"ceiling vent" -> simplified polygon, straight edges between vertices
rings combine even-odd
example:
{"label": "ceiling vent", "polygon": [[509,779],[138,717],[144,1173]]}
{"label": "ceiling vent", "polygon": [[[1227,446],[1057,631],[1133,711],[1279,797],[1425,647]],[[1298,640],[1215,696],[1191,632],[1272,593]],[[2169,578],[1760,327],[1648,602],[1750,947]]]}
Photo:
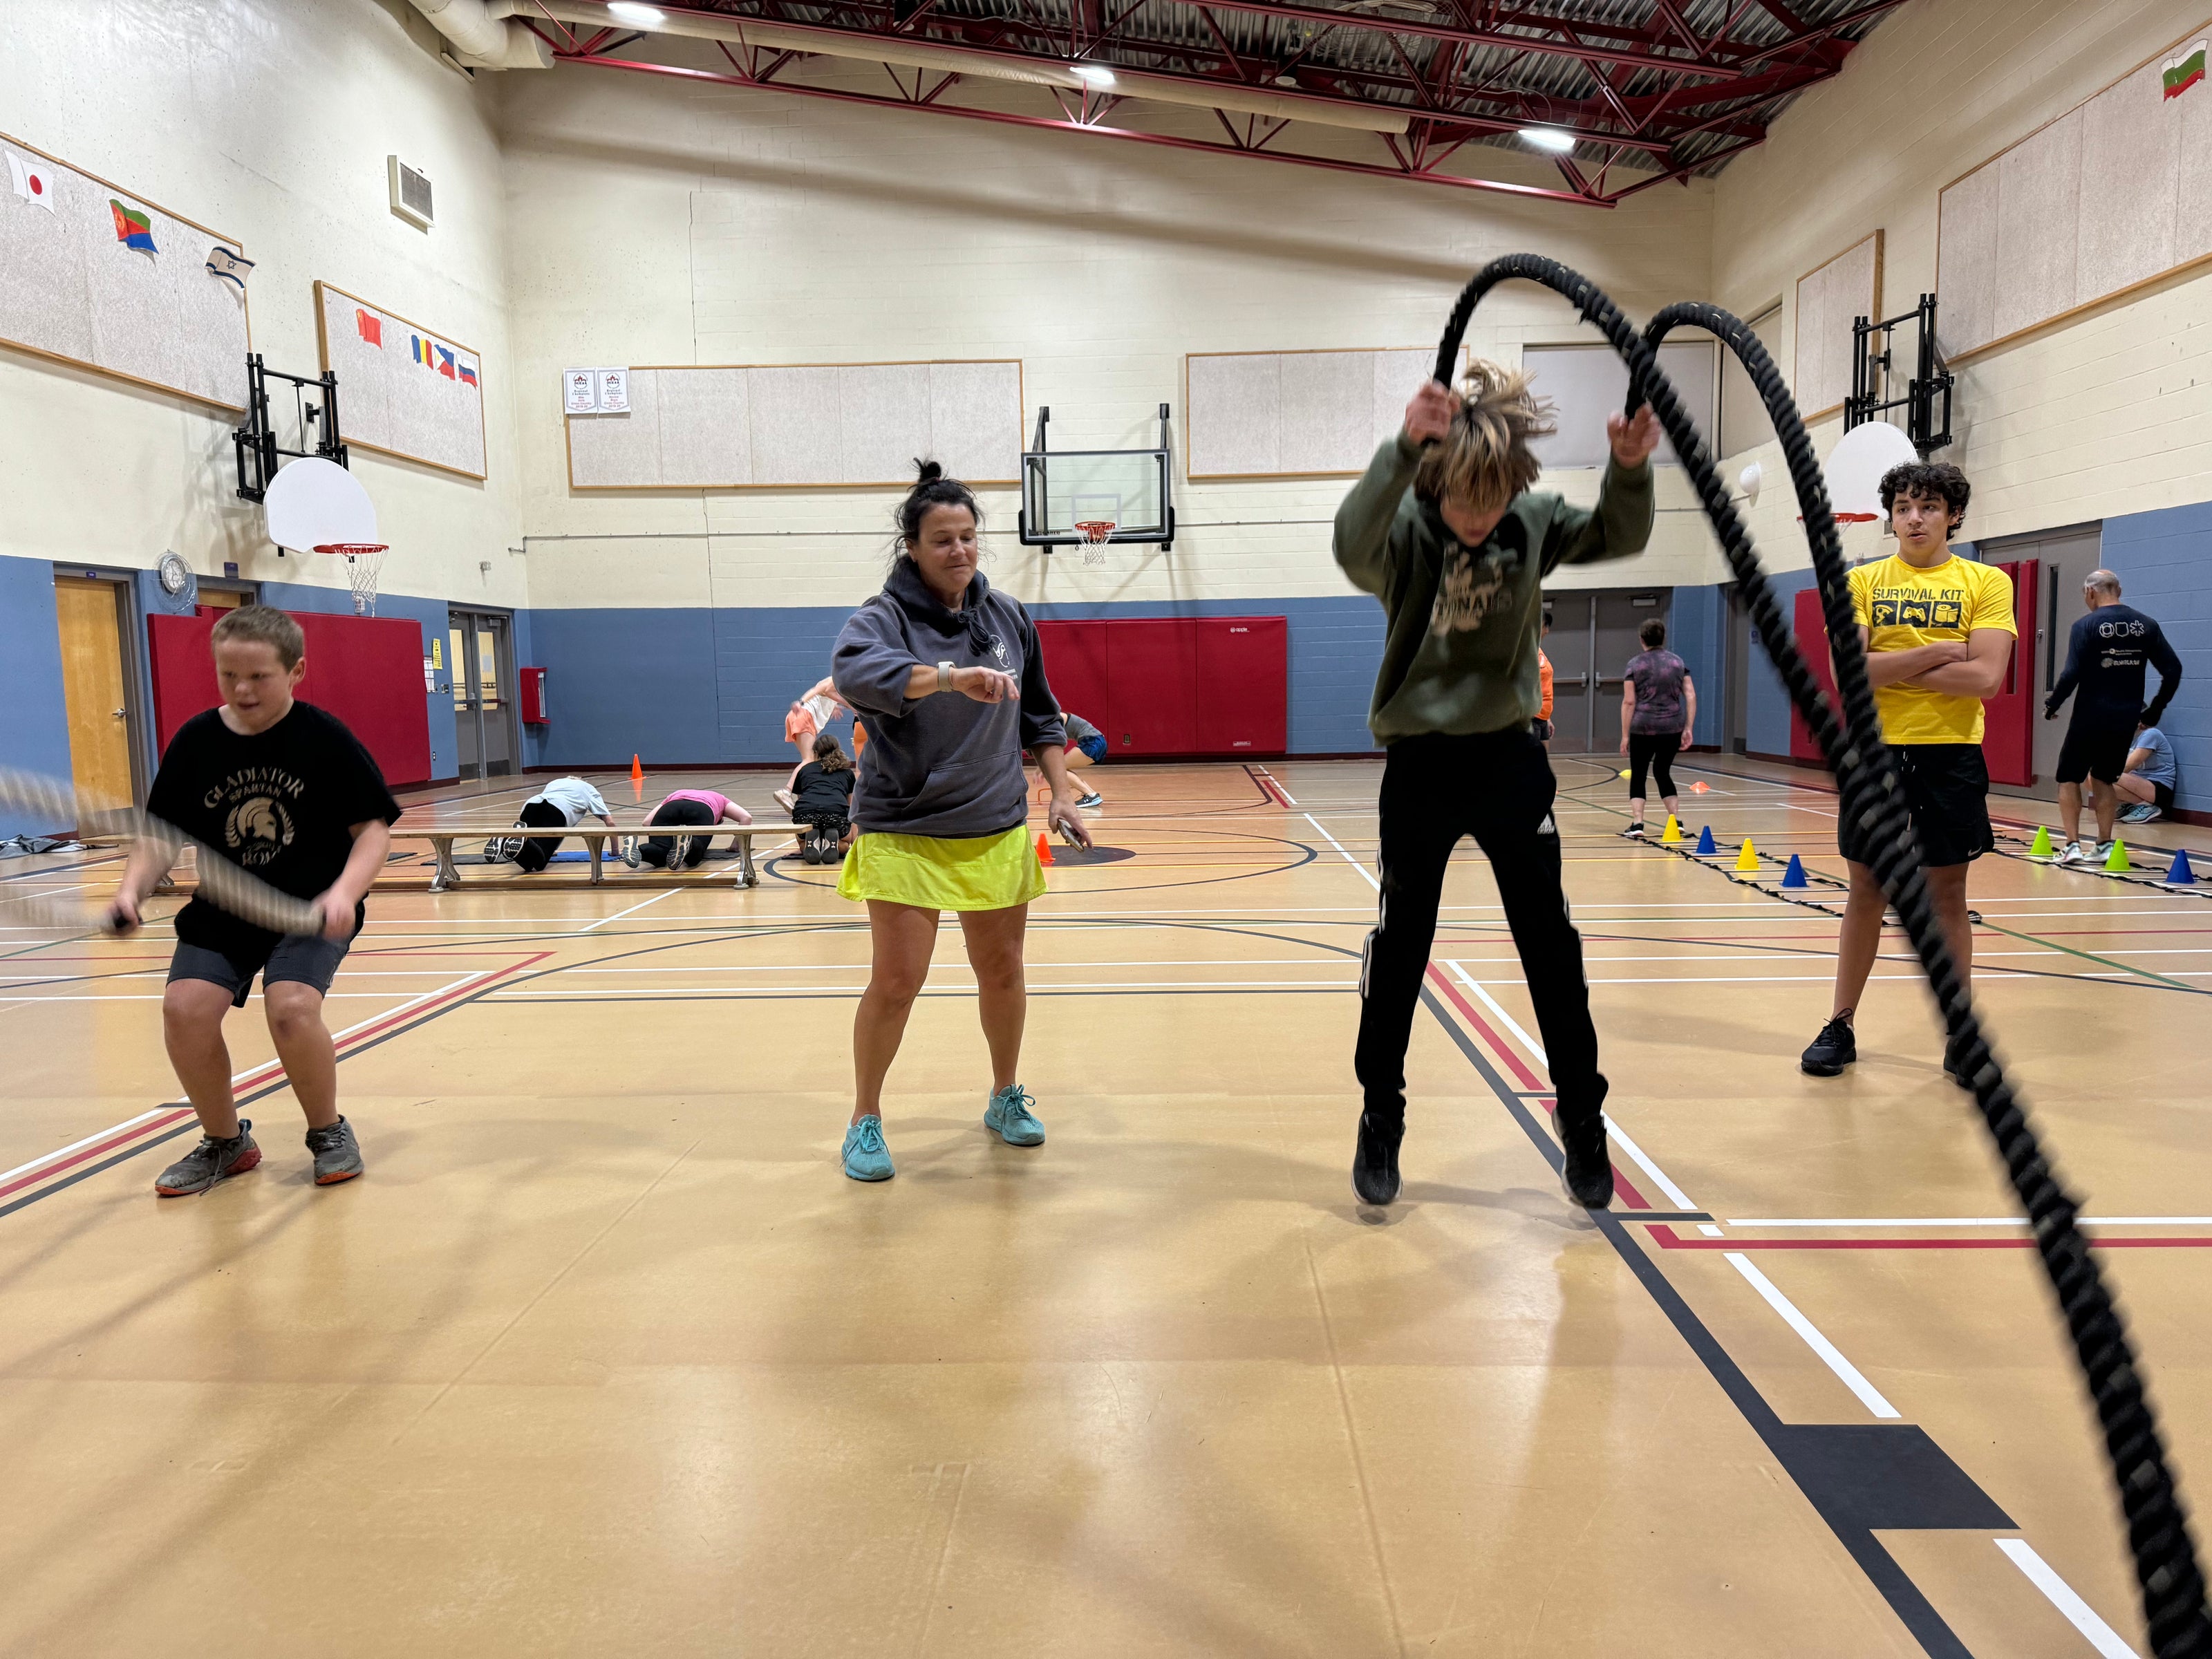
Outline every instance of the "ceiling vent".
{"label": "ceiling vent", "polygon": [[391,210],[397,216],[421,229],[430,229],[434,221],[432,187],[427,177],[393,155],[386,157]]}

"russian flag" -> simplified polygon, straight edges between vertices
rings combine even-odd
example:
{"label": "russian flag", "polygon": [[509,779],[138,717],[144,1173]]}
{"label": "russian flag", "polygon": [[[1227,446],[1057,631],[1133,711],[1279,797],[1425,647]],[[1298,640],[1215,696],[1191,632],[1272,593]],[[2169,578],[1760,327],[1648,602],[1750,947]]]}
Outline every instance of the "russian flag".
{"label": "russian flag", "polygon": [[459,378],[462,383],[475,386],[478,385],[477,373],[474,368],[465,362],[459,364]]}

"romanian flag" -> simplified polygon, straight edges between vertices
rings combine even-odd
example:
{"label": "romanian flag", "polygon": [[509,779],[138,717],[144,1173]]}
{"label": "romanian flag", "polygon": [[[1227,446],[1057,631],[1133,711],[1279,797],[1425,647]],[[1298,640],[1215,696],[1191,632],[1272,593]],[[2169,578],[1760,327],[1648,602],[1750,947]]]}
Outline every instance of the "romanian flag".
{"label": "romanian flag", "polygon": [[459,364],[459,378],[462,383],[475,386],[478,385],[477,373],[474,368],[465,362]]}
{"label": "romanian flag", "polygon": [[[149,219],[144,212],[126,206],[118,199],[110,198],[118,240],[132,249],[151,254],[157,252],[151,234]],[[2201,75],[2201,53],[2198,70]]]}
{"label": "romanian flag", "polygon": [[2163,99],[2169,100],[2179,96],[2204,79],[2206,72],[2208,41],[2199,40],[2185,48],[2180,55],[2163,64]]}
{"label": "romanian flag", "polygon": [[436,365],[438,372],[449,380],[455,378],[455,360],[453,353],[442,346],[435,347],[438,362]]}
{"label": "romanian flag", "polygon": [[362,340],[380,349],[381,344],[381,319],[362,308],[356,307],[356,328]]}
{"label": "romanian flag", "polygon": [[410,336],[410,355],[415,362],[426,367],[431,366],[432,361],[431,347],[421,336]]}

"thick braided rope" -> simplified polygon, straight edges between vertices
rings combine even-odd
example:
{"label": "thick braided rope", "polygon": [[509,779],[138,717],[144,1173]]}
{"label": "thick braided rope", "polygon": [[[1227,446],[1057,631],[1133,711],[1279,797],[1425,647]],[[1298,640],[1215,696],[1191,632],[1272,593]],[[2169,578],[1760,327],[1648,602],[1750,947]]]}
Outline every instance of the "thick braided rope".
{"label": "thick braided rope", "polygon": [[[153,843],[167,850],[173,859],[187,848],[194,850],[198,895],[228,913],[258,927],[283,934],[318,934],[323,930],[323,920],[313,902],[281,892],[218,853],[161,820],[131,808],[95,809],[82,802],[70,786],[36,774],[0,768],[0,806],[45,823],[74,824],[80,835],[117,835]],[[64,925],[76,925],[81,916]]]}
{"label": "thick braided rope", "polygon": [[[2060,1184],[1985,1039],[1934,916],[1916,843],[1880,728],[1822,477],[1801,419],[1765,349],[1740,321],[1715,307],[1674,306],[1653,322],[1651,339],[1638,336],[1608,298],[1580,274],[1542,256],[1513,255],[1492,262],[1466,286],[1454,308],[1439,348],[1436,377],[1448,384],[1474,307],[1497,283],[1518,277],[1553,288],[1602,332],[1632,371],[1632,409],[1640,395],[1648,400],[1695,488],[1746,600],[1763,646],[1836,773],[1842,810],[1869,832],[1878,875],[1928,975],[1952,1038],[1961,1049],[1978,1106],[2008,1172],[2069,1331],[2103,1429],[2134,1554],[2149,1641],[2160,1659],[2203,1659],[2212,1653],[2203,1573],[2120,1316],[2077,1224],[2078,1206]],[[1735,349],[1771,413],[1804,514],[1848,728],[1839,726],[1796,646],[1716,466],[1656,358],[1656,341],[1677,322],[1709,329]]]}

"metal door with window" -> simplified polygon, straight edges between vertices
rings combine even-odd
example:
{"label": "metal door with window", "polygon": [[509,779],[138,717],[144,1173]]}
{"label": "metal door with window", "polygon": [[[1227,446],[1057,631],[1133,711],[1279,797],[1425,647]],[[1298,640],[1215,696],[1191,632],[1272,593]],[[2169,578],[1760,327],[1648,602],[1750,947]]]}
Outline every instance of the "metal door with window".
{"label": "metal door with window", "polygon": [[514,774],[519,747],[512,694],[513,670],[508,616],[449,608],[448,664],[455,710],[459,776],[479,780]]}
{"label": "metal door with window", "polygon": [[1642,648],[1637,630],[1647,618],[1668,618],[1672,589],[1560,591],[1547,595],[1553,626],[1544,647],[1554,669],[1553,752],[1613,754],[1621,740],[1620,703],[1625,665]]}

